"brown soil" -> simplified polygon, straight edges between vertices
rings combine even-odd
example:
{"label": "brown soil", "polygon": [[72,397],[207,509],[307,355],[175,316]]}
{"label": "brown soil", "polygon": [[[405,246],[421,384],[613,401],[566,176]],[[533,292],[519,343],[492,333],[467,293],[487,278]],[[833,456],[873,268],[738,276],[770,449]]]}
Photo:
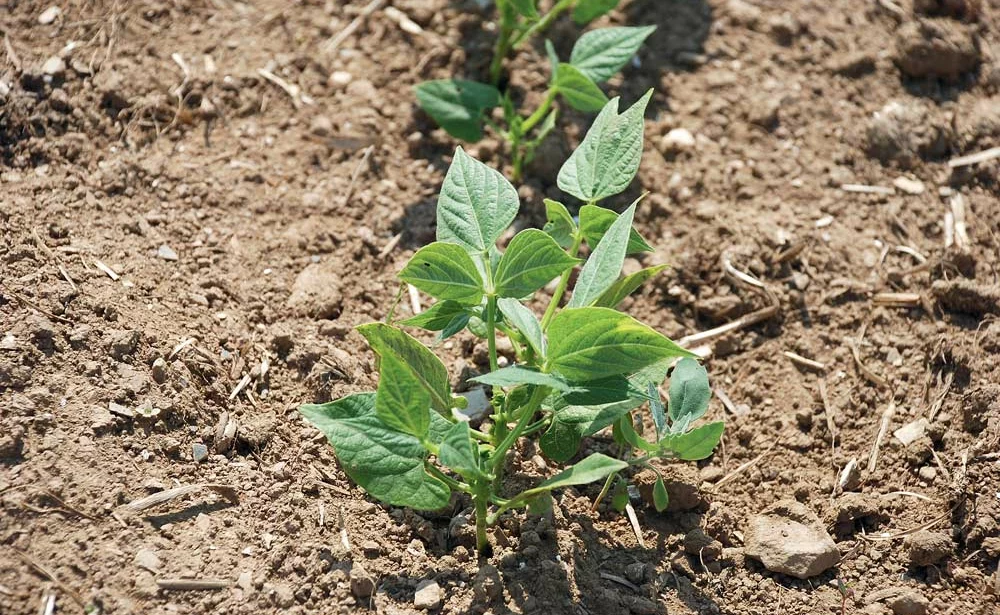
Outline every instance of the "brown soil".
{"label": "brown soil", "polygon": [[[35,614],[51,592],[60,612],[136,613],[412,612],[416,584],[434,578],[444,591],[443,613],[841,613],[837,579],[851,584],[845,613],[920,612],[877,591],[904,586],[928,599],[930,614],[996,613],[1000,520],[1000,320],[999,160],[949,169],[947,159],[1000,145],[1000,68],[992,2],[967,0],[878,2],[632,0],[604,21],[660,26],[634,65],[609,88],[628,102],[655,87],[647,123],[648,145],[639,179],[618,205],[649,189],[638,225],[673,269],[625,308],[676,339],[724,323],[768,304],[762,294],[724,275],[722,260],[763,280],[780,305],[776,317],[711,342],[710,375],[735,406],[735,415],[714,398],[710,416],[729,420],[723,448],[708,461],[674,468],[679,511],[638,510],[645,548],[640,547],[627,518],[609,509],[589,510],[598,487],[562,491],[551,521],[510,516],[495,536],[498,580],[471,555],[468,531],[449,514],[421,515],[373,503],[339,471],[330,448],[297,416],[296,405],[374,387],[373,357],[351,326],[383,317],[398,294],[394,274],[415,248],[433,238],[434,200],[454,143],[415,108],[410,86],[424,78],[482,74],[492,40],[489,13],[470,0],[395,0],[425,32],[409,35],[380,9],[331,53],[327,43],[359,13],[365,2],[135,1],[66,2],[51,24],[38,23],[49,2],[6,2],[0,20],[5,42],[0,77],[0,613]],[[742,554],[744,534],[753,515],[783,497],[801,501],[828,522],[843,557],[838,566],[805,582],[771,572]],[[565,136],[548,141],[522,187],[524,225],[538,225],[543,196],[560,197],[553,176],[588,118],[568,113]],[[120,506],[165,489],[208,482],[233,488],[237,502],[205,489],[134,514]],[[511,87],[534,100],[548,70],[537,48],[516,57]],[[944,556],[912,555],[900,532],[928,526],[947,537]],[[970,245],[944,248],[951,192],[963,198]],[[849,192],[841,184],[891,186],[903,174],[924,184],[922,194]],[[156,581],[185,578],[229,581],[231,588],[201,591],[162,589]],[[891,433],[934,409],[926,435],[905,447]],[[468,338],[449,345],[455,379],[478,358]],[[836,491],[841,469],[856,457],[862,497]],[[890,399],[896,404],[874,471],[867,470],[871,448]],[[918,293],[920,307],[877,306],[878,292]],[[681,152],[660,138],[676,127],[692,131],[697,144]],[[494,165],[508,157],[489,139],[469,150]],[[578,31],[562,22],[550,34],[565,55]],[[532,450],[523,450],[520,472],[551,472]],[[261,76],[261,68],[302,89],[297,100]],[[790,361],[785,350],[824,363],[819,372]],[[158,418],[123,417],[148,403],[161,410]],[[194,445],[207,445],[208,459],[193,461]],[[350,84],[328,78],[335,70],[350,73]],[[378,591],[365,595],[364,567]]]}

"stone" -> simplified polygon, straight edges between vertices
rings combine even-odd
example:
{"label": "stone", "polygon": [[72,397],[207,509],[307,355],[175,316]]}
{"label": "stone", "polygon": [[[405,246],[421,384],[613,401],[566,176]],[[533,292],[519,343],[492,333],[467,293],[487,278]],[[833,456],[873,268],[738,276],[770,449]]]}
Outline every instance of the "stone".
{"label": "stone", "polygon": [[328,78],[328,86],[336,90],[340,90],[346,87],[351,82],[353,78],[351,73],[344,71],[333,71]]}
{"label": "stone", "polygon": [[497,600],[503,595],[503,581],[497,568],[489,563],[480,568],[473,580],[473,590],[476,601],[483,603],[492,602]]}
{"label": "stone", "polygon": [[631,582],[637,585],[642,585],[646,579],[648,567],[644,562],[634,562],[625,566],[625,577]]}
{"label": "stone", "polygon": [[326,262],[310,264],[297,276],[286,304],[289,309],[299,315],[311,317],[317,319],[328,319],[333,320],[339,317],[342,309],[343,299],[340,282],[340,267],[334,263]]}
{"label": "stone", "polygon": [[53,23],[61,14],[61,10],[59,6],[53,5],[44,10],[38,17],[38,23],[42,25],[48,25]]}
{"label": "stone", "polygon": [[443,600],[443,593],[437,582],[432,580],[425,580],[418,583],[414,598],[414,606],[419,609],[428,610],[435,610],[441,607]]}
{"label": "stone", "polygon": [[209,453],[208,448],[206,445],[200,443],[196,443],[192,445],[192,454],[194,462],[199,462],[203,461],[207,458]]}
{"label": "stone", "polygon": [[927,530],[922,530],[906,537],[904,541],[904,547],[908,552],[910,562],[918,566],[927,566],[936,564],[953,554],[954,548],[954,543],[948,535]]}
{"label": "stone", "polygon": [[693,149],[696,144],[696,140],[693,134],[689,130],[682,128],[674,128],[661,138],[659,144],[660,151],[665,155],[675,155],[679,153]]}
{"label": "stone", "polygon": [[334,127],[330,118],[324,115],[318,115],[313,118],[310,123],[310,130],[311,134],[322,137],[330,136],[334,131]]}
{"label": "stone", "polygon": [[349,572],[351,593],[358,599],[367,599],[371,597],[375,590],[375,582],[373,578],[360,563],[354,562]]}
{"label": "stone", "polygon": [[252,578],[252,573],[249,571],[242,571],[238,577],[236,583],[239,588],[243,590],[245,597],[253,593],[254,589]]}
{"label": "stone", "polygon": [[905,446],[908,446],[924,436],[929,425],[929,421],[925,418],[920,418],[901,427],[893,432],[893,436]]}
{"label": "stone", "polygon": [[137,349],[140,339],[140,332],[136,330],[129,330],[127,331],[121,331],[113,334],[110,343],[110,350],[112,357],[119,361],[121,361],[135,353]]}
{"label": "stone", "polygon": [[477,387],[458,394],[467,400],[467,404],[465,408],[458,408],[456,411],[471,421],[477,421],[485,418],[488,414],[492,407],[489,398],[487,397],[485,387]]}
{"label": "stone", "polygon": [[153,550],[147,549],[141,549],[135,554],[134,561],[136,565],[153,573],[158,573],[161,565],[160,559]]}
{"label": "stone", "polygon": [[157,256],[163,260],[172,261],[177,261],[179,257],[176,251],[166,244],[162,244],[157,250]]}
{"label": "stone", "polygon": [[721,555],[723,546],[719,541],[709,536],[700,528],[695,528],[687,533],[684,537],[683,542],[685,551],[689,554],[696,556],[707,562],[716,560]]}
{"label": "stone", "polygon": [[937,469],[932,466],[922,466],[918,471],[918,476],[924,481],[929,483],[935,481],[937,474]]}
{"label": "stone", "polygon": [[899,190],[904,193],[912,195],[917,195],[922,194],[925,190],[924,184],[918,180],[908,178],[904,176],[899,176],[893,181],[893,185]]}
{"label": "stone", "polygon": [[817,575],[837,564],[840,558],[840,552],[821,521],[812,510],[794,500],[782,500],[769,507],[751,519],[749,526],[745,532],[746,540],[745,554],[760,561],[769,570],[804,579]]}
{"label": "stone", "polygon": [[159,356],[152,364],[152,376],[154,381],[161,384],[166,380],[167,374],[167,363],[165,359]]}
{"label": "stone", "polygon": [[65,61],[60,56],[51,56],[46,60],[41,69],[42,74],[55,77],[64,74],[66,67]]}
{"label": "stone", "polygon": [[725,12],[734,25],[741,25],[752,29],[756,27],[762,18],[762,11],[759,7],[744,0],[729,0],[725,6]]}
{"label": "stone", "polygon": [[905,75],[916,78],[939,78],[955,81],[962,75],[976,69],[981,61],[981,51],[976,26],[972,24],[964,24],[948,19],[935,19],[912,20],[899,27],[896,33],[896,63]]}
{"label": "stone", "polygon": [[890,600],[889,605],[895,615],[926,615],[929,607],[929,600],[920,593],[914,590],[906,590]]}

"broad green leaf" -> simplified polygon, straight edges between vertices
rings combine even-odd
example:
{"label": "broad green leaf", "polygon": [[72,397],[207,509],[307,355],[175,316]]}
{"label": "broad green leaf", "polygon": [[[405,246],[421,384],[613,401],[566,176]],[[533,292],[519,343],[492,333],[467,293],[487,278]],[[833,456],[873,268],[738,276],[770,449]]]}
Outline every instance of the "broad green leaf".
{"label": "broad green leaf", "polygon": [[430,395],[431,406],[439,412],[450,416],[450,391],[447,371],[441,360],[416,339],[399,329],[383,323],[371,323],[357,327],[358,331],[366,338],[371,346],[383,359],[387,356],[392,356],[407,369]]}
{"label": "broad green leaf", "polygon": [[434,242],[418,250],[399,274],[401,279],[417,288],[438,299],[455,301],[467,305],[479,305],[483,296],[483,280],[474,262],[467,251],[460,246],[453,243]]}
{"label": "broad green leaf", "polygon": [[615,472],[618,472],[628,467],[628,463],[599,453],[594,453],[560,473],[544,481],[537,487],[527,491],[530,493],[548,491],[569,486],[586,484],[600,480]]}
{"label": "broad green leaf", "polygon": [[[586,383],[580,387],[588,390],[574,392],[557,398],[550,405],[554,411],[551,427],[540,437],[540,444],[545,455],[557,462],[565,462],[574,456],[578,450],[583,437],[592,435],[614,423],[624,414],[639,407],[647,400],[643,397],[631,397],[630,392],[641,391],[650,385],[656,386],[664,380],[672,360],[667,360],[652,365],[637,372],[628,378],[626,387],[615,385],[611,391],[602,390],[600,384]],[[602,393],[598,398],[602,403],[592,404],[586,403],[596,391]],[[585,402],[581,404],[572,403],[569,399]],[[611,378],[598,382],[612,382]]]}
{"label": "broad green leaf", "polygon": [[721,439],[725,425],[720,421],[700,426],[686,433],[670,435],[660,443],[661,447],[672,452],[679,459],[689,461],[695,461],[707,458],[711,455]]}
{"label": "broad green leaf", "polygon": [[451,79],[422,82],[415,87],[416,97],[421,108],[452,136],[470,142],[475,142],[482,138],[482,120],[484,112],[501,104],[501,96],[499,91],[490,85],[472,81]]}
{"label": "broad green leaf", "polygon": [[380,365],[380,378],[376,396],[375,409],[376,414],[383,423],[392,428],[422,439],[427,434],[430,424],[430,396],[410,369],[392,354],[386,354],[382,359]]}
{"label": "broad green leaf", "polygon": [[506,387],[511,387],[525,384],[549,387],[556,390],[566,392],[572,391],[573,387],[564,380],[553,374],[544,373],[527,367],[513,365],[470,379],[473,381],[493,386]]}
{"label": "broad green leaf", "polygon": [[656,28],[655,25],[645,27],[617,27],[601,28],[584,33],[576,42],[571,53],[570,63],[595,82],[599,83],[607,80],[619,71],[635,54],[644,41]]}
{"label": "broad green leaf", "polygon": [[494,275],[495,292],[502,297],[522,298],[529,295],[581,261],[570,256],[546,233],[537,229],[526,229],[517,234],[511,241],[501,259]]}
{"label": "broad green leaf", "polygon": [[676,357],[695,356],[659,333],[629,316],[607,308],[565,308],[553,318],[548,329],[549,342],[547,364],[571,382],[576,383],[622,374],[632,373],[667,358]]}
{"label": "broad green leaf", "polygon": [[662,512],[667,509],[669,502],[669,496],[662,477],[657,473],[657,478],[654,484],[653,495],[654,506],[657,512]]}
{"label": "broad green leaf", "polygon": [[554,84],[559,93],[563,95],[571,106],[579,111],[590,112],[599,111],[608,101],[607,97],[597,84],[573,65],[568,63],[560,63],[557,69]]}
{"label": "broad green leaf", "polygon": [[482,472],[479,466],[476,449],[471,439],[468,422],[459,421],[450,428],[441,443],[438,457],[442,464],[467,478],[473,479],[482,476]]}
{"label": "broad green leaf", "polygon": [[530,19],[538,18],[538,15],[536,6],[536,0],[508,0],[515,10],[521,15]]}
{"label": "broad green leaf", "polygon": [[333,402],[319,405],[309,404],[301,406],[299,410],[307,420],[324,433],[333,446],[342,467],[349,477],[374,497],[391,505],[408,507],[420,510],[437,510],[448,504],[451,491],[446,484],[425,472],[424,463],[428,454],[417,438],[390,428],[379,419],[375,412],[375,393],[364,393],[349,396]]}
{"label": "broad green leaf", "polygon": [[644,122],[643,115],[652,94],[652,89],[624,113],[618,114],[619,98],[613,99],[605,105],[581,143],[561,168],[556,181],[560,189],[584,201],[597,201],[624,191],[637,173],[642,152]]}
{"label": "broad green leaf", "polygon": [[629,502],[628,483],[619,477],[614,487],[612,498],[612,505],[614,509],[620,513],[624,512]]}
{"label": "broad green leaf", "polygon": [[616,8],[620,0],[579,0],[574,7],[573,16],[573,20],[578,24],[583,25],[607,13]]}
{"label": "broad green leaf", "polygon": [[650,398],[650,409],[657,435],[658,441],[661,434],[665,434],[667,430],[667,426],[665,409],[660,396],[658,388],[655,384],[651,383],[648,386],[647,392]]}
{"label": "broad green leaf", "polygon": [[544,229],[561,247],[568,248],[573,244],[575,235],[577,230],[577,226],[569,212],[563,204],[550,199],[544,199],[546,210],[547,222]]}
{"label": "broad green leaf", "polygon": [[546,491],[531,498],[527,502],[527,514],[535,516],[545,516],[551,514],[553,507],[553,499],[550,492]]}
{"label": "broad green leaf", "polygon": [[544,357],[546,353],[546,344],[540,323],[534,313],[514,298],[498,298],[497,304],[506,321],[523,335],[538,357]]}
{"label": "broad green leaf", "polygon": [[465,328],[468,324],[471,318],[470,314],[466,313],[457,315],[439,332],[438,341],[446,339],[456,334]]}
{"label": "broad green leaf", "polygon": [[430,331],[442,331],[457,317],[466,313],[466,307],[454,301],[439,301],[421,313],[404,320],[397,322],[401,325],[421,328]]}
{"label": "broad green leaf", "polygon": [[644,283],[657,275],[662,271],[668,267],[668,265],[656,265],[658,266],[649,267],[623,277],[618,280],[610,287],[595,301],[594,306],[603,307],[615,308],[627,297]]}
{"label": "broad green leaf", "polygon": [[614,221],[590,255],[580,272],[568,307],[583,307],[593,303],[618,280],[625,259],[628,242],[637,203],[635,202]]}
{"label": "broad green leaf", "polygon": [[[605,234],[619,216],[615,211],[595,205],[588,204],[581,207],[579,214],[580,230],[587,243],[592,249],[597,246]],[[643,252],[650,252],[654,250],[636,230],[630,228],[627,250],[627,254],[633,254]]]}
{"label": "broad green leaf", "polygon": [[513,221],[519,208],[519,200],[516,190],[501,174],[468,155],[459,147],[446,175],[437,204],[437,240],[457,244],[471,252],[485,253]]}
{"label": "broad green leaf", "polygon": [[669,398],[669,412],[672,433],[685,433],[693,422],[702,417],[707,411],[711,395],[707,372],[703,366],[693,359],[688,358],[680,360],[673,370],[670,377]]}
{"label": "broad green leaf", "polygon": [[633,417],[629,412],[619,418],[616,426],[626,443],[632,447],[648,452],[654,452],[659,450],[658,444],[651,443],[642,438],[635,429],[633,422]]}

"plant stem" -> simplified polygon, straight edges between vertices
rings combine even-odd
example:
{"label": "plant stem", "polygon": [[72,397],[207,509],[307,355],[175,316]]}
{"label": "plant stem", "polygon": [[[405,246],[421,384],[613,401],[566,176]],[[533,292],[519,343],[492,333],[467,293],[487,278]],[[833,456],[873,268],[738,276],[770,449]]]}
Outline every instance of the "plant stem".
{"label": "plant stem", "polygon": [[476,491],[473,497],[475,508],[475,512],[476,542],[477,552],[482,553],[488,548],[488,538],[486,529],[489,523],[488,516],[488,511],[489,487],[484,483],[480,483],[477,487]]}
{"label": "plant stem", "polygon": [[570,8],[573,4],[575,0],[559,0],[547,14],[546,14],[537,22],[518,36],[510,47],[514,48],[518,47],[533,36],[542,32],[548,28],[562,12]]}
{"label": "plant stem", "polygon": [[600,503],[609,491],[615,478],[619,475],[616,472],[609,475],[606,480],[603,486],[601,491],[597,497],[594,501],[592,505],[591,510],[597,510]]}
{"label": "plant stem", "polygon": [[511,38],[515,26],[507,16],[505,9],[498,4],[498,9],[500,12],[501,24],[499,36],[494,50],[494,54],[489,67],[489,74],[491,83],[495,86],[499,84],[502,68],[503,60],[512,47]]}
{"label": "plant stem", "polygon": [[557,95],[556,88],[550,87],[547,91],[542,103],[529,117],[525,119],[521,126],[522,134],[527,134],[542,120],[543,120],[549,111]]}
{"label": "plant stem", "polygon": [[[555,292],[548,306],[541,322],[541,328],[545,331],[554,314],[567,288],[573,268],[569,268],[563,273]],[[577,230],[571,247],[568,254],[575,259],[582,241],[582,233]]]}
{"label": "plant stem", "polygon": [[487,319],[486,326],[487,324],[488,346],[490,368],[491,372],[498,370],[498,361],[496,345],[496,322],[497,298],[495,294],[490,294],[487,299],[486,313]]}
{"label": "plant stem", "polygon": [[548,387],[540,386],[536,386],[528,402],[521,409],[521,414],[516,425],[496,447],[491,459],[494,467],[494,475],[499,477],[505,460],[506,453],[529,424],[534,415],[548,391]]}
{"label": "plant stem", "polygon": [[473,488],[466,483],[453,479],[431,464],[429,463],[425,463],[425,468],[428,473],[449,485],[452,489],[469,494],[473,494]]}

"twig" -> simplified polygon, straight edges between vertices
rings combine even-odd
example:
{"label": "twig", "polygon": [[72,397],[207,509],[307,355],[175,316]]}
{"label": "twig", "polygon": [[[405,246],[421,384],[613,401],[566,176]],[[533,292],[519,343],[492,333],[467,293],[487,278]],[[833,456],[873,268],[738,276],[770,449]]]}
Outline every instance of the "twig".
{"label": "twig", "polygon": [[642,530],[633,506],[629,503],[627,503],[625,508],[627,516],[637,539],[638,545],[642,548],[647,548],[642,534]]}
{"label": "twig", "polygon": [[928,415],[928,420],[933,421],[943,405],[945,399],[951,388],[954,378],[954,372],[949,372],[945,379],[941,389],[936,396],[930,408]]}
{"label": "twig", "polygon": [[841,189],[847,192],[870,194],[891,195],[895,193],[893,189],[881,186],[856,184],[842,184]]}
{"label": "twig", "polygon": [[964,198],[961,193],[955,193],[950,200],[950,205],[954,228],[953,230],[954,242],[961,252],[968,253],[971,249],[971,243],[967,232],[966,211]]}
{"label": "twig", "polygon": [[904,537],[922,530],[928,529],[950,517],[954,509],[952,509],[935,518],[928,522],[910,529],[891,534],[887,532],[872,536],[864,534],[860,537],[866,541],[873,542],[888,541]]}
{"label": "twig", "polygon": [[773,450],[777,444],[777,440],[766,450],[751,460],[741,465],[718,481],[711,486],[716,490],[724,485],[746,470],[759,462]]}
{"label": "twig", "polygon": [[894,498],[900,496],[914,497],[915,498],[920,499],[931,502],[935,501],[934,499],[925,495],[919,493],[908,491],[895,491],[890,493],[881,494],[881,497],[888,498]]}
{"label": "twig", "polygon": [[839,435],[834,419],[834,410],[833,406],[830,402],[825,383],[821,378],[819,385],[820,394],[824,409],[825,420],[831,439],[831,448],[835,450],[836,446],[836,440]]}
{"label": "twig", "polygon": [[345,40],[355,32],[361,25],[365,19],[381,7],[385,2],[385,0],[372,0],[362,10],[360,14],[353,19],[345,28],[333,36],[328,42],[323,45],[323,51],[328,54],[333,54]]}
{"label": "twig", "polygon": [[55,261],[58,269],[63,277],[70,285],[74,291],[78,290],[77,286],[69,274],[62,261],[47,245],[41,238],[35,229],[32,229],[32,235],[37,246],[51,259]]}
{"label": "twig", "polygon": [[861,328],[857,339],[853,341],[848,341],[852,356],[858,369],[867,380],[881,388],[888,388],[888,382],[883,378],[869,369],[861,359],[859,347],[864,337],[867,327],[867,322]]}
{"label": "twig", "polygon": [[118,509],[134,512],[140,512],[183,496],[203,489],[207,489],[216,492],[231,502],[238,502],[238,497],[236,489],[227,485],[213,484],[194,484],[175,488],[159,492],[124,505]]}
{"label": "twig", "polygon": [[948,163],[949,168],[954,168],[976,164],[1000,157],[1000,147],[995,147],[972,154],[950,159]]}
{"label": "twig", "polygon": [[82,608],[86,609],[86,604],[79,594],[57,578],[54,574],[33,559],[28,555],[15,547],[12,547],[15,554],[26,564],[48,579],[68,595]]}
{"label": "twig", "polygon": [[922,303],[922,299],[920,293],[906,293],[885,292],[876,294],[873,298],[874,305],[880,306],[908,308],[921,307]]}
{"label": "twig", "polygon": [[232,582],[226,580],[210,579],[157,579],[156,583],[158,587],[165,590],[182,591],[191,591],[214,590],[225,589],[231,586]]}
{"label": "twig", "polygon": [[894,396],[890,401],[888,406],[882,415],[878,432],[871,449],[867,469],[869,474],[873,473],[876,467],[880,448],[883,441],[896,407]]}
{"label": "twig", "polygon": [[599,574],[602,579],[608,580],[628,588],[637,593],[641,591],[640,588],[627,580],[617,575],[603,571],[602,570]]}
{"label": "twig", "polygon": [[270,82],[282,89],[292,100],[293,105],[297,110],[304,104],[311,104],[312,99],[302,93],[301,88],[297,85],[290,83],[266,69],[257,69],[257,73]]}
{"label": "twig", "polygon": [[8,59],[18,73],[23,70],[23,65],[11,42],[9,37],[5,33],[4,40],[4,45]]}
{"label": "twig", "polygon": [[53,320],[67,324],[75,324],[72,320],[56,315],[42,308],[22,295],[8,288],[8,292],[16,299],[26,306],[35,310],[47,317]]}
{"label": "twig", "polygon": [[795,363],[814,370],[823,371],[826,369],[826,365],[821,362],[809,359],[791,351],[784,351],[782,354]]}
{"label": "twig", "polygon": [[114,281],[116,281],[119,279],[119,275],[111,268],[107,265],[101,261],[95,259],[94,264],[104,273],[110,278]]}
{"label": "twig", "polygon": [[374,144],[368,146],[364,151],[362,156],[352,173],[349,185],[344,195],[342,203],[342,207],[347,207],[355,189],[356,183],[360,175],[363,168],[368,161],[375,147]]}

